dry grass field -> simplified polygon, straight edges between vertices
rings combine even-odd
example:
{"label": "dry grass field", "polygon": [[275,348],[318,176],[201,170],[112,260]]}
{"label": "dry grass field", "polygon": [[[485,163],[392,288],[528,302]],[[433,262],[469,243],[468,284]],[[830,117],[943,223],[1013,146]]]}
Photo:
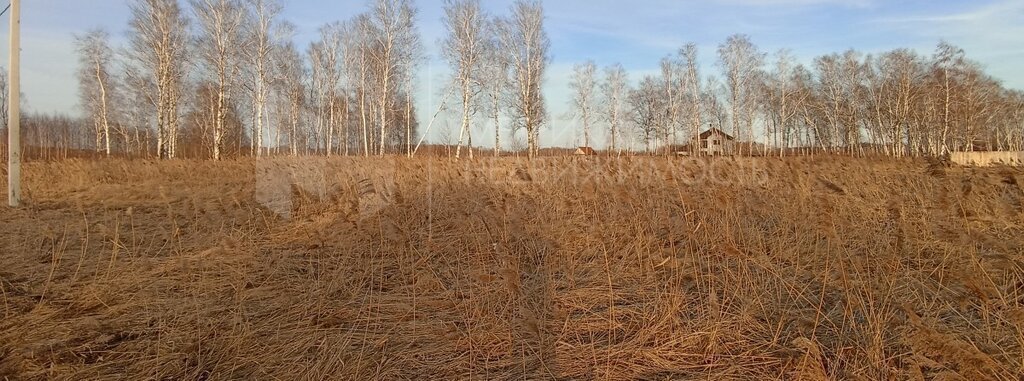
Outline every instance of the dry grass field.
{"label": "dry grass field", "polygon": [[1004,167],[964,168],[924,162],[820,157],[801,159],[559,159],[455,162],[439,159],[284,159],[224,162],[71,161],[25,165],[27,208],[0,212],[0,379],[139,380],[306,379],[580,379],[1021,380],[1024,369],[1024,170]]}

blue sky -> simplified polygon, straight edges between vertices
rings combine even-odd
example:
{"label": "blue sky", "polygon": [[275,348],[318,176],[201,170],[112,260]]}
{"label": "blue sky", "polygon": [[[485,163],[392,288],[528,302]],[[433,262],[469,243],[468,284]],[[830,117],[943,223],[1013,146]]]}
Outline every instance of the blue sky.
{"label": "blue sky", "polygon": [[[563,119],[568,103],[568,76],[574,64],[591,58],[602,66],[621,61],[635,79],[657,70],[658,61],[689,41],[699,45],[704,75],[716,72],[714,52],[718,44],[731,34],[747,33],[762,50],[770,53],[782,48],[790,49],[802,62],[809,63],[814,56],[850,49],[874,53],[905,46],[929,55],[940,38],[965,48],[969,57],[982,63],[988,72],[1012,88],[1024,89],[1024,0],[953,1],[949,0],[631,0],[546,0],[547,30],[551,37],[553,61],[544,87],[553,121],[541,136],[546,145],[574,145],[579,139],[574,122]],[[95,27],[106,28],[118,43],[124,38],[128,17],[127,0],[23,0],[22,30],[23,86],[29,109],[42,112],[77,112],[77,85],[74,76],[76,61],[72,46],[73,35]],[[437,59],[436,42],[441,36],[441,0],[419,0],[419,25],[430,59],[420,75],[417,103],[424,128],[437,108],[447,68]],[[296,39],[302,46],[315,37],[318,26],[331,21],[346,19],[366,9],[367,0],[286,0],[284,17],[299,27]],[[6,67],[8,23],[6,14],[0,24],[0,58]],[[495,14],[504,14],[513,0],[484,0],[485,7]],[[428,135],[428,140],[441,141],[445,130],[455,126],[442,118]],[[477,141],[493,141],[487,127],[481,127]]]}

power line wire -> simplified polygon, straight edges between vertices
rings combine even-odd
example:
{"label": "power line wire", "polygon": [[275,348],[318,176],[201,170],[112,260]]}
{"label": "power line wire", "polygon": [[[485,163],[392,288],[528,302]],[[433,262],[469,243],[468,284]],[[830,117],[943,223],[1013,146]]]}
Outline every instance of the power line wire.
{"label": "power line wire", "polygon": [[3,11],[0,11],[0,16],[2,16],[10,9],[11,5],[10,2]]}

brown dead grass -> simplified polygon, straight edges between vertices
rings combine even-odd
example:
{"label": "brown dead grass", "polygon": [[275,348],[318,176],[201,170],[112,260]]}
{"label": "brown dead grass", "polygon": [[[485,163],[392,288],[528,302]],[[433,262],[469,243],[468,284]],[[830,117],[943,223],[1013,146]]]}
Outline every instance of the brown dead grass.
{"label": "brown dead grass", "polygon": [[741,379],[868,380],[907,379],[1017,380],[1024,376],[1024,196],[1021,170],[1006,168],[964,169],[910,161],[872,161],[841,158],[728,160],[605,159],[454,162],[440,160],[360,159],[206,162],[73,161],[25,166],[28,206],[21,210],[0,209],[0,379]]}

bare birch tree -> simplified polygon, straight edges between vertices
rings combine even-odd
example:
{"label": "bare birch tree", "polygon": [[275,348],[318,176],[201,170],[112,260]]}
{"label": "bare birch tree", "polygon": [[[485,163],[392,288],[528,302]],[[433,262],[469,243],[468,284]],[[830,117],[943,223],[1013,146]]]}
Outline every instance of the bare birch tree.
{"label": "bare birch tree", "polygon": [[651,148],[656,139],[659,132],[663,127],[667,116],[667,101],[665,97],[664,85],[657,77],[648,75],[643,78],[637,88],[631,91],[629,97],[630,108],[633,125],[644,144],[646,152],[651,152]]}
{"label": "bare birch tree", "polygon": [[963,138],[962,148],[967,151],[975,151],[979,141],[984,141],[982,132],[992,127],[993,118],[997,115],[999,86],[996,80],[983,72],[978,64],[971,63],[966,69],[961,83],[962,91],[962,107],[959,113],[962,119],[962,127],[959,135]]}
{"label": "bare birch tree", "polygon": [[418,34],[415,28],[415,17],[417,12],[411,0],[375,0],[370,16],[372,43],[369,56],[376,81],[378,122],[380,143],[378,152],[381,156],[385,155],[389,123],[388,115],[393,105],[398,88],[403,82],[403,75],[412,75],[411,70],[407,70],[414,59],[414,45],[418,44]]}
{"label": "bare birch tree", "polygon": [[955,87],[957,79],[963,71],[966,60],[963,50],[947,42],[941,41],[936,51],[933,60],[933,74],[941,102],[941,120],[942,130],[938,137],[937,147],[933,148],[944,153],[949,151],[948,138],[953,130],[955,122],[953,117],[956,99]]}
{"label": "bare birch tree", "polygon": [[109,36],[105,31],[97,29],[75,38],[75,43],[79,56],[79,77],[81,104],[88,118],[92,121],[95,131],[96,139],[95,148],[97,152],[103,152],[107,156],[111,156],[111,131],[117,123],[115,113],[115,96],[118,83],[112,72],[114,52],[109,43]]}
{"label": "bare birch tree", "polygon": [[547,116],[542,89],[545,71],[550,60],[549,52],[550,42],[544,27],[544,10],[541,2],[534,0],[517,0],[512,7],[512,15],[500,22],[498,27],[502,48],[508,55],[512,72],[511,83],[515,90],[511,100],[514,122],[513,129],[525,129],[527,137],[527,145],[530,158],[536,157],[539,152],[539,130],[545,124]]}
{"label": "bare birch tree", "polygon": [[921,93],[915,84],[923,74],[918,54],[906,49],[899,49],[882,54],[876,62],[885,89],[880,96],[887,126],[887,140],[890,145],[890,154],[894,156],[903,156],[910,153],[907,134],[911,122],[913,106]]}
{"label": "bare birch tree", "polygon": [[683,80],[684,90],[689,101],[687,108],[689,112],[689,119],[691,140],[690,142],[692,155],[700,155],[699,142],[700,130],[703,124],[702,119],[702,83],[699,71],[698,54],[698,50],[696,44],[691,43],[686,45],[679,51],[679,55],[685,70],[685,76]]}
{"label": "bare birch tree", "polygon": [[801,93],[796,85],[797,66],[790,52],[786,50],[780,50],[775,55],[775,64],[773,69],[765,78],[763,90],[763,101],[768,129],[774,147],[779,149],[780,155],[789,147],[792,122],[798,113],[798,104],[802,103],[800,97]]}
{"label": "bare birch tree", "polygon": [[360,131],[360,137],[363,155],[369,157],[372,153],[370,141],[371,137],[370,127],[372,106],[370,108],[371,96],[370,89],[372,80],[370,67],[371,37],[372,30],[370,17],[363,13],[350,21],[343,39],[343,54],[346,82],[355,93],[354,98],[358,100],[358,108]]}
{"label": "bare birch tree", "polygon": [[[494,33],[489,33],[487,46],[483,68],[482,81],[488,102],[486,106],[491,121],[494,125],[495,140],[494,145],[494,157],[500,157],[502,148],[501,139],[501,118],[504,108],[503,100],[506,96],[508,88],[510,63],[507,54],[502,50],[498,36]],[[487,28],[491,30],[495,29],[496,24],[493,20],[488,22]]]}
{"label": "bare birch tree", "polygon": [[244,52],[247,68],[251,79],[246,87],[252,106],[252,154],[257,157],[262,155],[263,142],[268,103],[272,84],[272,61],[275,48],[279,46],[282,39],[290,37],[288,28],[283,29],[279,28],[276,20],[283,7],[277,0],[246,0],[251,17],[246,31],[247,47]]}
{"label": "bare birch tree", "polygon": [[199,60],[207,75],[214,85],[216,109],[213,114],[211,122],[213,139],[212,144],[212,156],[214,160],[220,160],[226,126],[227,111],[240,67],[241,55],[244,50],[243,44],[245,41],[242,27],[246,20],[241,3],[237,0],[191,0],[198,25],[197,46]]}
{"label": "bare birch tree", "polygon": [[410,37],[406,42],[404,60],[402,64],[402,74],[400,77],[404,83],[404,95],[405,99],[397,102],[404,110],[404,116],[400,111],[398,117],[401,118],[405,129],[404,133],[405,137],[406,155],[412,157],[414,151],[413,140],[418,133],[419,126],[415,111],[414,91],[418,72],[422,64],[426,61],[427,57],[421,38],[420,34],[414,29]]}
{"label": "bare birch tree", "polygon": [[312,81],[315,94],[317,147],[323,147],[325,155],[329,157],[333,154],[336,133],[339,129],[340,114],[339,109],[339,99],[341,94],[342,58],[341,54],[344,25],[337,23],[332,23],[322,27],[320,31],[321,39],[311,44],[309,54],[313,77]]}
{"label": "bare birch tree", "polygon": [[[348,155],[349,144],[355,143],[357,147],[362,146],[363,155],[369,155],[368,132],[365,107],[366,96],[367,68],[365,67],[367,52],[366,34],[361,32],[369,29],[365,26],[368,22],[366,15],[360,15],[344,23],[341,44],[342,76],[346,95],[351,98],[350,107],[351,112],[357,114],[359,120],[346,119],[346,123],[358,124],[356,131],[356,139],[346,136],[346,155]],[[347,125],[346,127],[346,135],[351,135]]]}
{"label": "bare birch tree", "polygon": [[315,119],[313,126],[313,138],[315,146],[315,150],[319,152],[324,145],[326,139],[325,132],[327,107],[328,91],[329,82],[327,73],[330,69],[327,63],[325,42],[321,41],[312,41],[307,49],[307,55],[310,67],[310,88],[311,92],[310,100]]}
{"label": "bare birch tree", "polygon": [[183,87],[185,83],[185,68],[188,40],[188,21],[177,0],[136,0],[130,3],[131,17],[129,24],[129,48],[127,54],[133,69],[128,71],[138,75],[130,80],[142,88],[148,88],[152,91],[141,91],[156,111],[156,147],[158,157],[167,159],[176,157],[177,140]]}
{"label": "bare birch tree", "polygon": [[597,85],[596,80],[596,76],[597,66],[592,60],[585,63],[576,65],[571,78],[570,86],[573,92],[573,97],[570,101],[573,115],[582,123],[583,134],[584,138],[583,146],[587,147],[591,147],[591,128],[596,106],[595,98]]}
{"label": "bare birch tree", "polygon": [[340,146],[343,144],[341,139],[342,133],[347,127],[345,119],[346,115],[344,111],[347,107],[347,98],[342,87],[343,65],[342,45],[346,26],[341,23],[331,23],[323,32],[323,40],[325,49],[327,89],[328,124],[327,133],[326,152],[329,157],[336,151],[341,152]]}
{"label": "bare birch tree", "polygon": [[300,144],[306,144],[300,129],[307,91],[303,79],[307,76],[302,60],[302,55],[290,40],[274,50],[277,78],[275,87],[281,110],[278,126],[286,126],[290,152],[291,156],[298,156]]}
{"label": "bare birch tree", "polygon": [[727,106],[723,104],[722,100],[727,92],[726,88],[716,76],[708,76],[705,81],[704,90],[702,94],[702,107],[706,120],[712,121],[711,126],[723,130],[730,121],[730,114]]}
{"label": "bare birch tree", "polygon": [[662,59],[660,64],[663,96],[665,97],[665,114],[663,118],[663,124],[661,127],[662,142],[665,146],[665,154],[668,156],[676,143],[675,139],[679,122],[679,117],[681,102],[679,101],[683,82],[679,63],[670,56]]}
{"label": "bare birch tree", "polygon": [[718,48],[719,64],[722,69],[728,96],[733,132],[738,139],[753,140],[753,125],[755,117],[758,83],[765,57],[746,35],[732,35]]}
{"label": "bare birch tree", "polygon": [[605,69],[604,81],[600,84],[601,96],[600,100],[602,116],[608,125],[609,149],[613,152],[619,153],[621,148],[619,144],[619,139],[621,132],[621,127],[625,119],[626,109],[626,103],[630,94],[630,90],[628,74],[624,67],[620,64],[615,64]]}
{"label": "bare birch tree", "polygon": [[282,139],[290,128],[290,112],[289,97],[286,90],[287,89],[286,78],[289,66],[296,66],[300,69],[299,80],[301,84],[301,73],[302,65],[301,56],[293,63],[282,62],[288,55],[284,51],[288,49],[294,49],[292,42],[296,29],[295,25],[285,21],[279,21],[275,27],[275,39],[267,62],[269,75],[267,99],[269,103],[265,111],[268,125],[268,131],[273,131],[274,143],[273,152],[279,155],[284,147]]}
{"label": "bare birch tree", "polygon": [[464,140],[469,134],[470,144],[470,158],[473,151],[470,125],[472,118],[480,108],[479,97],[481,90],[482,69],[485,62],[489,38],[487,34],[488,18],[482,8],[479,0],[446,0],[442,21],[448,34],[441,43],[442,55],[452,68],[452,86],[458,87],[461,103],[461,124],[455,158],[460,158]]}

